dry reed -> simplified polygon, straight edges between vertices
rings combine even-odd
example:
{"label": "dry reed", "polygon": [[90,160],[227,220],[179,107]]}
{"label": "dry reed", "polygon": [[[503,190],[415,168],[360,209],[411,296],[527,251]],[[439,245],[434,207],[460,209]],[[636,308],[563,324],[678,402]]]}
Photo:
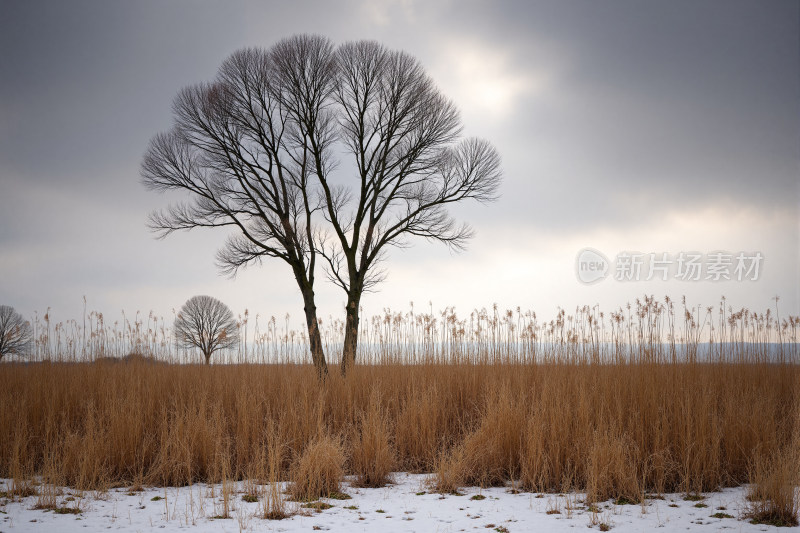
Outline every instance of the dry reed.
{"label": "dry reed", "polygon": [[343,479],[345,457],[342,445],[339,439],[326,435],[315,438],[307,445],[291,470],[291,479],[290,492],[294,500],[308,502],[333,495],[341,492],[341,483]]}
{"label": "dry reed", "polygon": [[448,310],[438,321],[428,314],[389,315],[371,327],[364,349],[373,351],[345,379],[333,374],[320,384],[311,365],[301,363],[205,365],[164,363],[176,359],[158,354],[154,345],[142,352],[154,356],[86,362],[4,362],[0,367],[0,477],[12,478],[12,491],[23,490],[34,477],[42,476],[42,505],[54,504],[48,487],[67,485],[82,490],[102,490],[113,486],[180,485],[259,478],[269,483],[262,493],[263,514],[278,517],[286,513],[278,482],[292,478],[292,496],[310,500],[337,491],[343,474],[354,474],[357,485],[376,486],[387,482],[391,469],[436,473],[433,480],[439,490],[454,491],[465,485],[498,485],[511,481],[520,489],[540,491],[582,490],[590,500],[641,500],[646,494],[669,492],[697,493],[752,482],[753,517],[763,510],[757,504],[797,517],[795,454],[800,445],[800,368],[797,364],[796,318],[778,322],[767,313],[733,312],[721,304],[718,316],[687,308],[682,327],[672,304],[647,300],[607,317],[588,307],[545,324],[522,312],[477,314],[466,324]]}
{"label": "dry reed", "polygon": [[[416,310],[413,303],[407,312],[385,309],[382,314],[369,317],[362,311],[357,361],[364,363],[454,363],[657,362],[723,361],[728,362],[800,362],[800,316],[780,316],[776,297],[775,308],[760,312],[744,308],[735,310],[723,296],[716,306],[691,305],[683,298],[679,304],[667,296],[661,301],[649,295],[625,306],[604,311],[598,307],[580,306],[571,312],[561,308],[551,320],[542,320],[532,310],[488,308],[475,309],[465,316],[448,307],[437,312],[431,305],[425,313]],[[27,361],[114,361],[133,357],[173,363],[190,363],[203,361],[199,351],[182,348],[171,328],[174,319],[136,312],[111,323],[102,313],[93,311],[78,320],[54,322],[49,308],[41,317],[37,314],[31,319],[35,337]],[[237,320],[238,346],[215,353],[214,363],[310,363],[309,348],[304,323],[292,326],[288,313],[283,319],[251,317],[247,309]],[[319,325],[326,354],[341,354],[344,326],[341,319],[320,317]]]}
{"label": "dry reed", "polygon": [[381,479],[389,464],[426,470],[448,463],[453,485],[474,484],[493,485],[515,478],[528,490],[560,490],[567,479],[574,487],[588,490],[593,498],[622,497],[633,499],[643,492],[700,492],[750,481],[750,465],[757,454],[781,453],[792,445],[798,422],[800,368],[793,365],[712,363],[705,364],[527,365],[398,365],[358,366],[346,380],[334,375],[320,385],[311,367],[303,365],[234,365],[228,366],[162,365],[135,362],[115,365],[49,363],[0,365],[0,476],[20,480],[41,475],[84,490],[131,484],[180,485],[245,478],[259,471],[266,444],[277,439],[286,449],[279,459],[270,459],[282,480],[317,446],[335,469],[362,476],[362,483]]}
{"label": "dry reed", "polygon": [[390,475],[396,464],[395,454],[391,444],[391,424],[385,409],[382,408],[380,395],[375,390],[370,396],[370,400],[365,410],[360,415],[351,443],[351,470],[356,475],[355,485],[362,487],[381,487],[390,482]]}

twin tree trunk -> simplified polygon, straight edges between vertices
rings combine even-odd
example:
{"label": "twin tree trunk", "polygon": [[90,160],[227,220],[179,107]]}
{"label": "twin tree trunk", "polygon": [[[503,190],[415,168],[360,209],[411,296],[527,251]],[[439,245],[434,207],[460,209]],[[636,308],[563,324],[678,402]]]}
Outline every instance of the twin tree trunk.
{"label": "twin tree trunk", "polygon": [[[319,378],[323,379],[328,374],[328,370],[321,339],[321,335],[318,325],[317,312],[314,300],[314,294],[312,289],[305,289],[303,292],[305,316],[308,330],[310,349],[313,363]],[[349,294],[346,312],[345,333],[341,364],[341,375],[346,375],[348,370],[354,365],[358,341],[360,294]]]}
{"label": "twin tree trunk", "polygon": [[[309,345],[314,366],[320,379],[325,379],[328,373],[328,369],[323,348],[317,316],[317,311],[312,282],[302,275],[306,272],[297,268],[295,274],[303,296],[305,317],[309,335]],[[358,336],[360,301],[364,285],[363,279],[357,274],[351,277],[351,284],[347,294],[346,316],[344,340],[340,370],[344,377],[355,362],[358,340]]]}

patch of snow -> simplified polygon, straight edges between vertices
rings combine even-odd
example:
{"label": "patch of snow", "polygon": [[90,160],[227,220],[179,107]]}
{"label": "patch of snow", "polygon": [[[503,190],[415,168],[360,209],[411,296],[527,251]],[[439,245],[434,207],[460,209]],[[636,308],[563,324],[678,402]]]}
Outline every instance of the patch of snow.
{"label": "patch of snow", "polygon": [[[106,493],[81,493],[66,488],[58,498],[59,506],[82,509],[79,514],[58,514],[51,510],[34,509],[38,497],[31,496],[15,501],[0,497],[0,533],[54,531],[73,533],[91,531],[158,532],[287,532],[316,530],[334,532],[397,532],[426,531],[444,533],[467,531],[509,532],[534,531],[600,531],[600,523],[608,524],[613,532],[668,531],[725,531],[758,532],[776,529],[770,526],[754,525],[739,518],[745,503],[745,487],[731,488],[708,494],[702,502],[685,501],[681,494],[666,494],[663,499],[648,499],[644,505],[616,505],[611,501],[599,503],[593,511],[584,504],[582,494],[556,494],[515,493],[509,488],[464,488],[461,495],[445,495],[429,492],[426,475],[395,473],[393,485],[376,489],[353,488],[347,483],[344,488],[352,500],[324,500],[334,507],[319,512],[301,507],[299,503],[287,502],[287,510],[297,514],[283,520],[267,520],[260,517],[264,502],[243,502],[243,483],[235,484],[235,493],[230,499],[230,518],[213,518],[223,513],[221,485],[200,484],[177,488],[148,488],[135,494],[123,489],[114,489]],[[712,518],[713,514],[722,512],[734,518]],[[10,485],[10,480],[0,480],[1,491]]]}

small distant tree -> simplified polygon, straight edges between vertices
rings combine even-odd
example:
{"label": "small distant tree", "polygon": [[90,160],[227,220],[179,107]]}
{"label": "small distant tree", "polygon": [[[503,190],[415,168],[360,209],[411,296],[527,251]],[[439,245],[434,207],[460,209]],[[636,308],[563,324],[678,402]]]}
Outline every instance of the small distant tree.
{"label": "small distant tree", "polygon": [[206,364],[210,363],[211,356],[215,351],[235,347],[238,343],[238,328],[232,312],[224,303],[210,296],[201,295],[190,298],[183,306],[178,314],[174,324],[176,339],[186,348],[198,348],[204,355]]}
{"label": "small distant tree", "polygon": [[0,308],[0,361],[4,356],[13,354],[18,355],[23,355],[27,353],[33,339],[33,335],[30,323],[26,320],[10,306],[1,305]]}

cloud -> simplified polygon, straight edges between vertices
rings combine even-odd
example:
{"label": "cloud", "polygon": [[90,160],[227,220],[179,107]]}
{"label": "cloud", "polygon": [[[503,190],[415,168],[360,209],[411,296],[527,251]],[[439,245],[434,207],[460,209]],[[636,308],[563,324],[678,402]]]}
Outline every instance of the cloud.
{"label": "cloud", "polygon": [[399,18],[404,22],[413,24],[416,19],[417,0],[366,0],[361,2],[359,8],[369,22],[378,26],[388,26],[391,24],[397,23]]}
{"label": "cloud", "polygon": [[[338,42],[372,38],[415,55],[463,114],[466,134],[486,137],[500,149],[505,174],[501,201],[487,206],[463,204],[452,211],[477,229],[478,236],[463,255],[417,241],[409,250],[392,251],[387,284],[364,301],[367,308],[406,307],[409,300],[469,308],[494,302],[543,310],[598,300],[613,306],[643,292],[687,292],[704,301],[718,298],[719,285],[577,285],[571,269],[578,249],[590,245],[612,256],[623,249],[672,252],[682,248],[764,250],[769,271],[755,289],[739,285],[724,286],[728,296],[758,309],[776,292],[795,315],[800,307],[799,166],[800,16],[797,2],[780,3],[767,10],[747,1],[671,2],[458,1],[420,2],[410,0],[350,1],[348,10],[325,2],[303,1],[284,5],[244,1],[199,7],[188,1],[118,4],[87,0],[63,4],[32,0],[8,5],[0,24],[0,83],[0,299],[30,311],[52,305],[58,316],[77,316],[84,296],[100,311],[137,308],[165,314],[194,293],[210,292],[237,310],[301,317],[301,300],[286,266],[272,260],[232,281],[219,277],[212,260],[224,236],[211,232],[181,234],[156,242],[143,226],[147,212],[167,202],[139,186],[138,165],[148,139],[171,124],[170,103],[181,86],[211,79],[223,58],[241,46],[267,46],[296,32],[324,33]],[[317,292],[322,315],[341,316],[342,295],[325,283],[320,271]],[[352,179],[342,164],[342,182]]]}
{"label": "cloud", "polygon": [[544,92],[551,82],[551,72],[526,66],[521,68],[512,51],[472,38],[457,37],[446,39],[438,45],[435,52],[436,60],[430,72],[442,88],[444,93],[453,99],[465,113],[495,120],[505,118],[512,110],[517,109],[523,97],[534,98]]}

